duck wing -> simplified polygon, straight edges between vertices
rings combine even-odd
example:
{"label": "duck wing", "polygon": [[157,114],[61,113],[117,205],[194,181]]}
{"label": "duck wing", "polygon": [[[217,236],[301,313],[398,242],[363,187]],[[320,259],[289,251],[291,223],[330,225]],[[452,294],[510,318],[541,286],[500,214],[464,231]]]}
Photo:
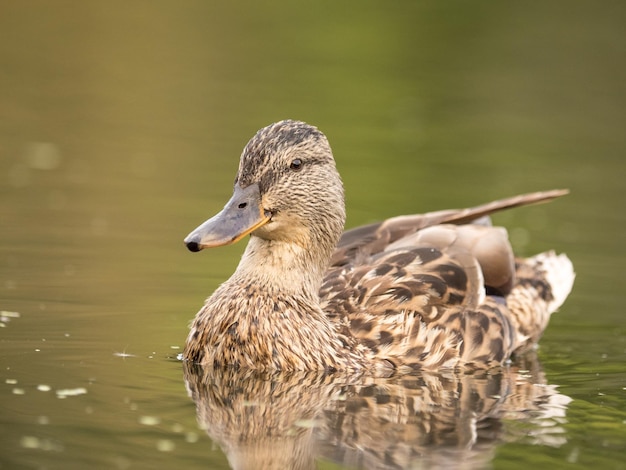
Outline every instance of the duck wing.
{"label": "duck wing", "polygon": [[[506,298],[516,286],[516,264],[505,229],[485,225],[481,219],[495,211],[548,200],[563,195],[567,191],[556,190],[519,196],[467,209],[434,212],[422,215],[402,216],[346,232],[340,242],[320,292],[322,308],[331,319],[347,328],[372,357],[394,368],[427,369],[456,366],[460,363],[487,366],[501,363],[529,337],[520,333],[521,327],[507,309]],[[543,280],[538,277],[535,287]]]}
{"label": "duck wing", "polygon": [[498,200],[470,208],[435,211],[423,214],[407,215],[395,217],[376,223],[355,228],[344,232],[331,259],[331,266],[339,266],[350,262],[360,255],[380,253],[390,244],[401,238],[427,227],[440,224],[467,224],[478,220],[495,212],[531,204],[546,202],[568,194],[569,190],[558,189],[520,195]]}

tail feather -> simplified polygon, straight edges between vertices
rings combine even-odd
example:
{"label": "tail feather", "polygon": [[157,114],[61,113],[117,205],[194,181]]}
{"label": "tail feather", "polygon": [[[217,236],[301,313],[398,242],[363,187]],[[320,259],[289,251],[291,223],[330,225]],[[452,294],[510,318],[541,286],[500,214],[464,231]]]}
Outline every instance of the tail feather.
{"label": "tail feather", "polygon": [[572,262],[565,254],[556,255],[553,251],[537,255],[531,259],[536,263],[537,268],[543,271],[546,279],[551,288],[553,300],[548,303],[548,309],[551,314],[560,308],[565,301],[572,289],[575,278],[575,274]]}
{"label": "tail feather", "polygon": [[551,315],[563,304],[570,292],[574,283],[575,275],[572,263],[565,254],[556,255],[552,250],[518,262],[516,274],[517,278],[515,286],[507,298],[507,302],[514,328],[518,333],[516,349],[535,343],[539,340],[549,321]]}

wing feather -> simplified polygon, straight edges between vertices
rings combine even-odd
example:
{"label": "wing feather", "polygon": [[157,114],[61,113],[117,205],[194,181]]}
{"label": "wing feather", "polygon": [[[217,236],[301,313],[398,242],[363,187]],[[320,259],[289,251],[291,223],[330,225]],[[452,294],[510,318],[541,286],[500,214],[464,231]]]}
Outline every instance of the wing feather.
{"label": "wing feather", "polygon": [[420,215],[402,216],[347,231],[340,240],[320,292],[322,307],[329,317],[347,326],[363,347],[369,350],[376,360],[383,360],[398,367],[419,368],[445,367],[462,362],[466,364],[493,365],[501,363],[518,345],[520,338],[511,323],[504,303],[485,293],[506,296],[515,284],[515,262],[505,229],[484,225],[483,218],[496,211],[550,200],[566,194],[566,190],[553,190],[516,196],[467,209],[438,211]]}

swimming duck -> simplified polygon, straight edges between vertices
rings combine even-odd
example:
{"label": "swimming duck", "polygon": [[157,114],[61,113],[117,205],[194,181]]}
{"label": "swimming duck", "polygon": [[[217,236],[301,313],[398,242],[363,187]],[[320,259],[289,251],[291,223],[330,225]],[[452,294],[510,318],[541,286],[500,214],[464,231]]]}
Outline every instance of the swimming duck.
{"label": "swimming duck", "polygon": [[231,244],[250,234],[249,242],[234,274],[211,295],[193,320],[183,353],[184,360],[204,365],[265,370],[289,370],[368,371],[385,374],[397,371],[484,368],[500,365],[513,354],[537,343],[552,313],[562,305],[573,286],[574,270],[567,256],[548,252],[526,259],[515,259],[505,229],[491,226],[488,215],[494,211],[550,200],[568,193],[562,189],[516,196],[471,208],[397,217],[343,233],[345,218],[344,191],[327,138],[317,128],[301,121],[283,120],[259,130],[243,149],[232,196],[222,211],[199,226],[184,239],[189,251]]}

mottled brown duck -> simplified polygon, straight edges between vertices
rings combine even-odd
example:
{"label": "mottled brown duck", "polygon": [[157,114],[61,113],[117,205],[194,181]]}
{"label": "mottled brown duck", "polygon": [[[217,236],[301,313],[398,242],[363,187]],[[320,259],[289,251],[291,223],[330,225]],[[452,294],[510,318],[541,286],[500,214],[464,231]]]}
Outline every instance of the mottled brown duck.
{"label": "mottled brown duck", "polygon": [[323,132],[305,122],[285,120],[260,129],[244,148],[235,181],[234,194],[223,210],[190,233],[184,242],[191,251],[231,244],[250,234],[248,245],[234,274],[209,297],[193,321],[183,354],[185,360],[205,365],[266,370],[355,370],[386,374],[398,371],[493,367],[501,364],[515,353],[536,344],[554,311],[565,301],[575,277],[569,258],[549,251],[524,260],[514,257],[505,229],[491,226],[488,215],[495,211],[550,200],[567,193],[564,189],[533,193],[496,201],[472,208],[403,216],[343,232],[345,219],[344,191],[329,144]]}

